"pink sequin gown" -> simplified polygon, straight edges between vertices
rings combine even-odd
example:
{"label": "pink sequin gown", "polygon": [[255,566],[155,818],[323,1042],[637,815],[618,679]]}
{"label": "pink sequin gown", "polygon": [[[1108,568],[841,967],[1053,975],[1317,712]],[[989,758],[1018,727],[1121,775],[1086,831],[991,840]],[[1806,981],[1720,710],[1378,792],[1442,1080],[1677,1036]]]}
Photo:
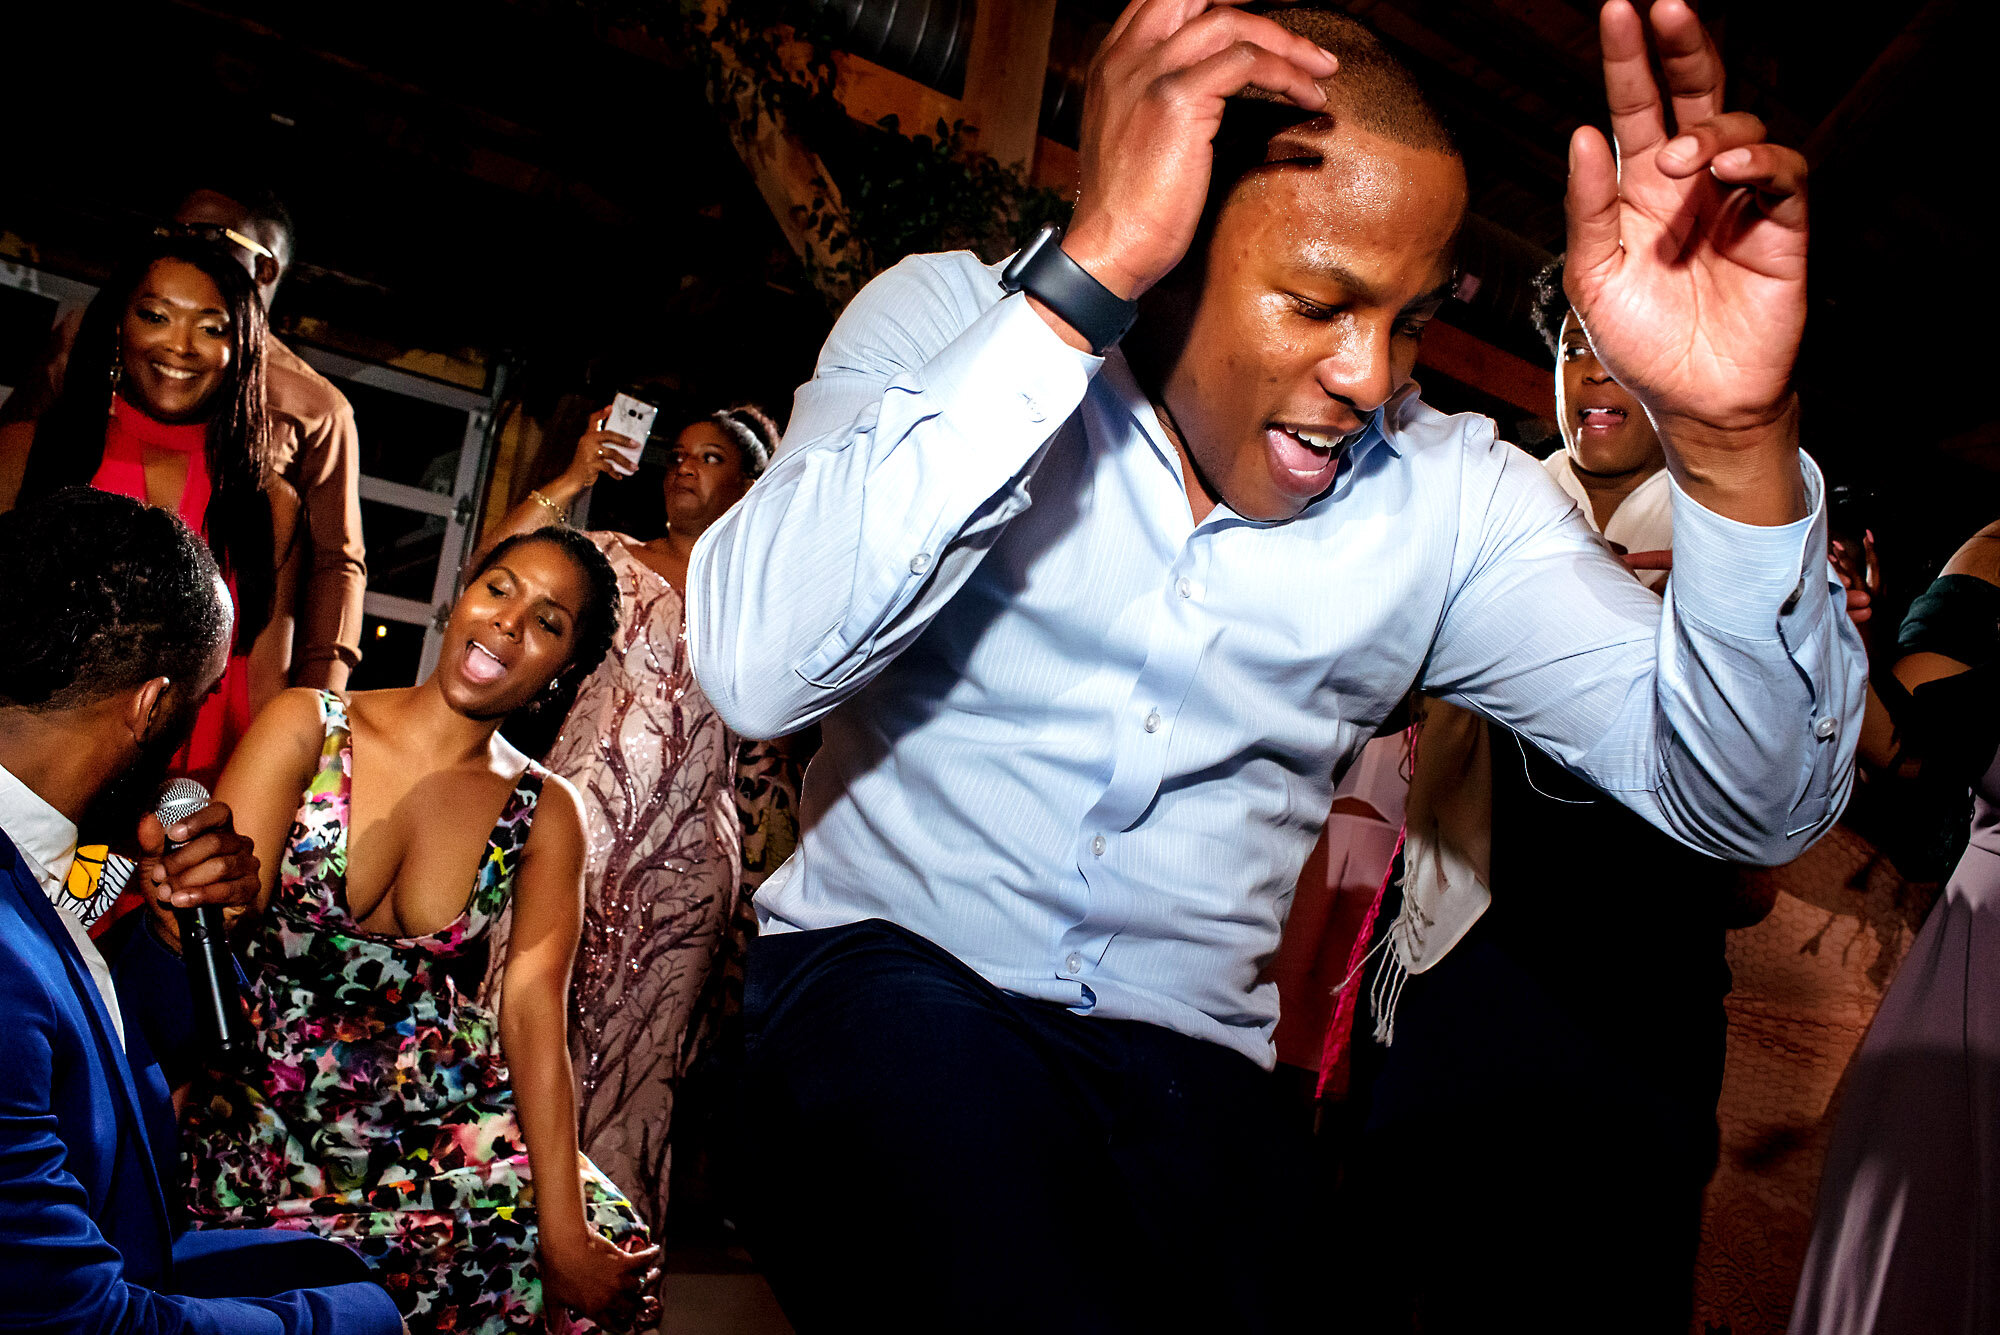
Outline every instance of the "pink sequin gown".
{"label": "pink sequin gown", "polygon": [[[635,539],[596,531],[588,535],[604,551],[620,580],[622,624],[604,663],[587,679],[545,763],[578,788],[586,822],[585,915],[571,992],[570,1043],[577,1081],[581,1146],[655,1228],[664,1226],[669,1184],[669,1135],[676,1089],[704,1038],[723,951],[748,914],[738,914],[746,837],[754,870],[773,869],[793,847],[796,782],[761,744],[743,744],[716,715],[692,674],[685,643],[683,602],[675,589],[634,555]],[[505,933],[496,938],[484,997],[497,996]]]}

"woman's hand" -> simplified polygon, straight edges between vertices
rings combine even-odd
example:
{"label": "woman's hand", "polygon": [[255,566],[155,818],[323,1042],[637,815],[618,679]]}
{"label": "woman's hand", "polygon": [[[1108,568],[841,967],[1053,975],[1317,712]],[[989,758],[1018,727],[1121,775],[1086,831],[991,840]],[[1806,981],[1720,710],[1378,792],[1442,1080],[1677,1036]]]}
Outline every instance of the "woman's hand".
{"label": "woman's hand", "polygon": [[635,1325],[649,1326],[658,1320],[657,1300],[652,1291],[658,1280],[661,1248],[657,1245],[622,1247],[588,1228],[571,1239],[543,1232],[539,1248],[546,1302],[562,1304],[593,1318],[606,1314],[633,1319]]}
{"label": "woman's hand", "polygon": [[617,477],[630,476],[635,470],[620,451],[630,451],[634,444],[627,436],[604,429],[613,409],[608,405],[592,415],[586,432],[580,437],[571,463],[561,479],[579,492],[593,484],[600,475],[608,474]]}
{"label": "woman's hand", "polygon": [[1849,619],[1865,633],[1872,616],[1872,605],[1881,588],[1881,572],[1870,530],[1864,534],[1859,548],[1847,540],[1836,538],[1829,541],[1829,558],[1846,591],[1846,608]]}

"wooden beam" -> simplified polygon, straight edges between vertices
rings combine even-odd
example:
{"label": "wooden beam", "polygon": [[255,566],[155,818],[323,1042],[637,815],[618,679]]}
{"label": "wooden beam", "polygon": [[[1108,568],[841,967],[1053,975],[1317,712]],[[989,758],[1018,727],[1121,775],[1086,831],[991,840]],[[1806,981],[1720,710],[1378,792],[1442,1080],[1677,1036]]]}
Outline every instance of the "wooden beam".
{"label": "wooden beam", "polygon": [[1053,190],[1073,202],[1080,188],[1080,155],[1077,150],[1045,137],[1038,140],[1034,163],[1029,175],[1031,184]]}
{"label": "wooden beam", "polygon": [[1425,331],[1418,355],[1418,369],[1428,366],[1453,379],[1540,418],[1552,418],[1554,411],[1553,374],[1440,320],[1433,320]]}
{"label": "wooden beam", "polygon": [[1044,84],[1047,77],[1056,0],[982,0],[977,9],[967,66],[964,102],[967,122],[978,127],[980,147],[1000,163],[1027,169],[1034,158]]}
{"label": "wooden beam", "polygon": [[869,60],[838,49],[830,53],[835,75],[834,96],[851,118],[872,126],[893,115],[904,135],[934,135],[936,124],[970,119],[965,103]]}
{"label": "wooden beam", "polygon": [[860,240],[851,230],[838,186],[819,158],[759,95],[758,77],[746,69],[728,35],[723,0],[703,0],[709,24],[706,35],[722,65],[722,79],[711,81],[710,96],[718,105],[730,141],[751,174],[756,187],[818,292],[837,313],[855,293],[855,268],[865,262]]}
{"label": "wooden beam", "polygon": [[1959,0],[1930,0],[1883,51],[1808,138],[1802,150],[1810,165],[1817,168],[1859,124],[1872,116],[1886,100],[1892,99],[1914,67],[1920,68],[1920,58],[1926,48],[1939,39],[1939,31],[1960,7]]}
{"label": "wooden beam", "polygon": [[[933,134],[937,123],[972,119],[967,104],[864,58],[842,51],[830,52],[835,75],[834,96],[853,119],[872,126],[893,115],[904,134]],[[1027,173],[1032,184],[1072,197],[1080,183],[1080,159],[1076,150],[1043,136],[1035,140],[1035,152]],[[983,134],[969,136],[977,147],[986,148],[987,140]]]}

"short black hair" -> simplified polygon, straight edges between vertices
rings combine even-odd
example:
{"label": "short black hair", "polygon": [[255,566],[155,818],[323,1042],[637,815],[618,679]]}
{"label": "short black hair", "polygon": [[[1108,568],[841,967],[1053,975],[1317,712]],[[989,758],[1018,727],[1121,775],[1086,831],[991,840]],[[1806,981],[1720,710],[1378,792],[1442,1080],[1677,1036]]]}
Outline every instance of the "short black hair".
{"label": "short black hair", "polygon": [[59,710],[85,705],[161,677],[188,691],[195,690],[229,628],[230,618],[216,563],[206,543],[173,513],[124,496],[76,486],[24,504],[0,517],[0,667],[0,708]]}
{"label": "short black hair", "polygon": [[281,198],[267,189],[255,189],[245,194],[233,194],[229,196],[244,205],[252,220],[269,225],[277,233],[276,258],[281,269],[289,269],[296,253],[297,239],[296,225],[292,214]]}
{"label": "short black hair", "polygon": [[1396,143],[1463,160],[1443,112],[1411,70],[1370,27],[1324,0],[1305,0],[1275,4],[1262,1],[1246,7],[1333,53],[1341,64],[1337,73],[1321,85],[1330,99],[1322,113],[1308,113],[1274,95],[1252,89],[1229,100],[1214,142],[1214,163],[1204,207],[1203,232],[1205,238],[1238,185],[1265,162],[1272,140],[1286,128],[1329,117],[1336,126],[1344,121]]}
{"label": "short black hair", "polygon": [[503,736],[525,753],[538,758],[548,753],[573,705],[582,683],[599,667],[614,642],[621,618],[621,593],[617,575],[606,556],[584,532],[561,524],[509,536],[494,546],[467,576],[468,585],[522,546],[535,542],[552,544],[569,556],[586,578],[587,593],[584,605],[577,609],[572,655],[542,696],[501,724]]}
{"label": "short black hair", "polygon": [[1462,156],[1444,114],[1415,75],[1372,28],[1326,0],[1296,0],[1292,3],[1251,6],[1253,11],[1273,20],[1289,31],[1314,42],[1339,60],[1339,71],[1322,85],[1330,97],[1326,112],[1338,122],[1344,119],[1395,143],[1457,157]]}
{"label": "short black hair", "polygon": [[1533,281],[1533,304],[1531,314],[1535,328],[1559,363],[1561,358],[1560,346],[1562,326],[1571,308],[1564,286],[1564,269],[1566,254],[1559,254],[1537,273]]}

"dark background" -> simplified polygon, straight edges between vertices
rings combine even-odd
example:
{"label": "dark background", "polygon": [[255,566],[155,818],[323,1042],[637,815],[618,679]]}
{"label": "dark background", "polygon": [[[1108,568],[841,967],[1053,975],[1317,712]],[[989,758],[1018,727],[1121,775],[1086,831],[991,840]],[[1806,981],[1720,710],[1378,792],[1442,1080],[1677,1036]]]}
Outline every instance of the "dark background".
{"label": "dark background", "polygon": [[[129,230],[168,205],[188,182],[217,174],[266,178],[297,214],[301,263],[277,303],[279,327],[366,355],[420,347],[511,370],[513,389],[560,434],[586,403],[644,383],[674,421],[727,401],[758,400],[781,419],[833,315],[805,277],[735,153],[664,8],[495,1],[317,5],[159,0],[141,6],[16,5],[0,30],[0,117],[11,130],[0,178],[0,248],[86,279],[103,273]],[[1987,253],[1992,7],[1972,0],[1887,0],[1861,7],[1792,0],[1710,0],[1700,7],[1725,53],[1733,106],[1753,110],[1814,160],[1813,309],[1801,378],[1807,445],[1858,498],[1842,513],[1877,531],[1896,601],[1969,532],[2000,511],[2000,414],[1987,391],[1996,335],[1979,296],[1992,263]],[[1378,27],[1441,95],[1467,148],[1478,217],[1466,258],[1482,289],[1445,317],[1495,346],[1549,364],[1527,324],[1525,281],[1536,260],[1562,246],[1560,199],[1568,130],[1602,115],[1593,5],[1580,0],[1356,0],[1347,7]],[[888,25],[881,5],[832,0],[816,16],[847,47],[949,92],[961,84],[974,0],[904,1]],[[1073,141],[1082,66],[1116,9],[1105,0],[1062,0],[1043,107],[1043,134]],[[1440,406],[1489,409],[1523,437],[1537,428],[1470,386],[1425,379]],[[27,356],[1,289],[0,382]],[[627,508],[644,509],[650,484],[630,483]]]}

